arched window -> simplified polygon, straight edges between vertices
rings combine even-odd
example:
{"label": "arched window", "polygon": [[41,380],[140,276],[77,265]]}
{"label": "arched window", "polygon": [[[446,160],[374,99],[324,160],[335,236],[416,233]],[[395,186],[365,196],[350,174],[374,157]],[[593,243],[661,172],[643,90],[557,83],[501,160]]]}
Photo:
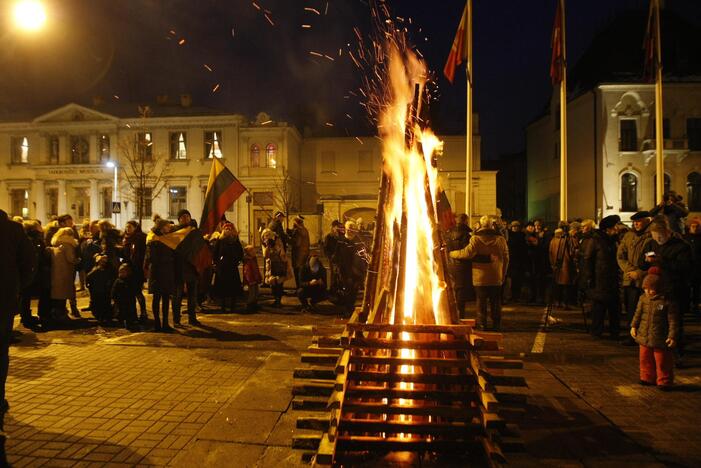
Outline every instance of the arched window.
{"label": "arched window", "polygon": [[701,211],[701,175],[697,172],[693,172],[688,175],[687,180],[687,198],[689,209],[692,211]]}
{"label": "arched window", "polygon": [[277,164],[277,148],[275,144],[271,143],[266,146],[266,167],[272,168],[276,168]]}
{"label": "arched window", "polygon": [[638,211],[637,204],[637,198],[638,178],[633,173],[624,173],[621,177],[621,211],[626,212],[634,212]]}
{"label": "arched window", "polygon": [[260,167],[260,148],[257,144],[253,144],[250,148],[250,167]]}
{"label": "arched window", "polygon": [[[658,205],[659,201],[657,193],[657,185],[656,174],[653,177],[653,205]],[[671,178],[666,172],[664,175],[664,188],[663,193],[669,192],[671,189]]]}

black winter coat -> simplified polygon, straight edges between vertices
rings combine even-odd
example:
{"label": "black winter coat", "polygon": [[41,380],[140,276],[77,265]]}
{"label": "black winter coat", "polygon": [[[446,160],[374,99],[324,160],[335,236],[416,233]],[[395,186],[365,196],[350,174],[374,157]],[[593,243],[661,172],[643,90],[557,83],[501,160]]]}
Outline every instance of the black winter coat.
{"label": "black winter coat", "polygon": [[238,237],[219,238],[214,247],[213,252],[215,267],[215,275],[212,293],[217,297],[237,297],[241,295],[242,291],[242,285],[238,267],[243,258],[243,248]]}
{"label": "black winter coat", "polygon": [[515,269],[522,270],[526,268],[528,260],[528,254],[525,235],[522,231],[516,232],[512,231],[509,234],[507,241],[510,259],[509,268],[509,272]]}
{"label": "black winter coat", "polygon": [[608,236],[602,230],[596,230],[592,236],[591,241],[586,243],[583,255],[583,273],[587,286],[587,291],[588,295],[592,300],[603,301],[613,300],[617,298],[618,294],[618,284],[619,278],[617,261],[616,257],[617,251],[617,247],[615,237]]}
{"label": "black winter coat", "polygon": [[46,247],[43,233],[35,231],[29,231],[27,235],[32,244],[33,250],[33,256],[36,267],[36,272],[32,281],[23,292],[31,297],[39,297],[44,293],[50,293],[51,269],[51,256]]}
{"label": "black winter coat", "polygon": [[87,274],[86,281],[86,285],[90,293],[91,297],[95,298],[99,297],[108,298],[112,289],[116,276],[115,271],[109,266],[105,268],[94,267],[92,271]]}
{"label": "black winter coat", "polygon": [[148,280],[148,289],[150,294],[170,295],[175,293],[176,285],[176,253],[164,244],[158,241],[150,241],[146,247],[146,253],[144,263],[144,270],[147,274]]}
{"label": "black winter coat", "polygon": [[675,297],[679,297],[679,290],[685,294],[680,297],[686,296],[684,289],[689,287],[691,280],[693,265],[692,251],[690,245],[677,234],[673,234],[671,238],[664,244],[660,246],[657,242],[652,241],[653,250],[656,254],[654,263],[648,263],[649,266],[656,266],[660,268],[666,295],[672,294]]}
{"label": "black winter coat", "polygon": [[656,348],[666,348],[667,346],[665,342],[668,338],[677,341],[679,333],[679,317],[678,310],[675,303],[669,301],[660,295],[651,298],[643,293],[638,303],[635,314],[631,323],[631,328],[636,328],[636,341],[641,345]]}
{"label": "black winter coat", "polygon": [[123,279],[117,278],[113,285],[111,292],[111,296],[119,319],[122,320],[131,321],[135,320],[137,316],[136,309],[136,299],[137,291],[134,280],[130,279],[125,280]]}
{"label": "black winter coat", "polygon": [[11,316],[18,312],[18,301],[20,292],[29,285],[33,277],[36,263],[31,242],[25,233],[22,225],[10,220],[5,212],[0,209],[0,260],[0,310],[0,317],[6,317]]}
{"label": "black winter coat", "polygon": [[313,272],[308,263],[307,263],[300,268],[300,286],[304,288],[310,286],[310,281],[315,280],[321,280],[323,284],[313,286],[326,289],[327,274],[324,266],[319,263],[319,267],[317,272]]}
{"label": "black winter coat", "polygon": [[145,279],[144,276],[143,267],[146,250],[146,235],[143,231],[139,230],[129,235],[125,234],[123,244],[120,249],[120,255],[132,268],[132,275],[131,279],[134,284],[143,284]]}
{"label": "black winter coat", "polygon": [[684,240],[690,245],[692,251],[693,265],[693,269],[692,276],[697,282],[701,275],[701,234],[691,234],[689,233],[684,236]]}
{"label": "black winter coat", "polygon": [[[463,259],[451,259],[449,268],[453,281],[454,287],[457,289],[467,288],[472,286],[472,261]],[[469,244],[471,235],[469,227],[463,224],[459,224],[449,232],[449,239],[447,243],[448,252],[452,251],[461,250]]]}

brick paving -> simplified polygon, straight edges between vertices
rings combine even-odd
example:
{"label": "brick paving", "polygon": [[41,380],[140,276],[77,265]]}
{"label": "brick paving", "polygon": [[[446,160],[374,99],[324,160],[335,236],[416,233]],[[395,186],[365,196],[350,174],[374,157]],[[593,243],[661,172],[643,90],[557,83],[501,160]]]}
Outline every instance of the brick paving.
{"label": "brick paving", "polygon": [[[35,334],[22,329],[21,342],[13,347],[8,393],[12,411],[6,416],[9,459],[14,466],[252,466],[269,467],[306,465],[290,446],[297,414],[290,410],[292,369],[299,364],[299,353],[311,342],[311,325],[329,322],[328,316],[304,314],[289,306],[282,312],[269,310],[256,315],[203,314],[202,327],[182,329],[173,334],[137,333],[99,328],[80,320],[76,329]],[[505,347],[510,354],[523,355],[526,365],[524,372],[529,382],[527,411],[519,418],[527,452],[509,457],[513,466],[699,466],[701,462],[701,429],[694,419],[701,410],[701,353],[698,344],[701,326],[697,321],[689,325],[691,348],[689,367],[677,372],[678,390],[668,393],[637,385],[637,348],[588,337],[581,329],[581,316],[575,312],[555,312],[567,329],[556,328],[547,333],[543,353],[531,353],[543,309],[522,306],[505,309]]]}

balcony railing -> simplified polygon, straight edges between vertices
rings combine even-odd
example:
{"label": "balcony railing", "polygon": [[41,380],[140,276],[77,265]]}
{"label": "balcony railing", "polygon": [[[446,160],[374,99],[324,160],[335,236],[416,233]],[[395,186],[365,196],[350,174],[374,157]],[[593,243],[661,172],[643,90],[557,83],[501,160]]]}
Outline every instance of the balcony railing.
{"label": "balcony railing", "polygon": [[[688,143],[688,139],[684,138],[673,138],[669,139],[664,139],[663,144],[664,150],[677,151],[685,151],[689,149]],[[640,152],[651,151],[655,151],[656,147],[656,139],[646,139],[641,142]]]}

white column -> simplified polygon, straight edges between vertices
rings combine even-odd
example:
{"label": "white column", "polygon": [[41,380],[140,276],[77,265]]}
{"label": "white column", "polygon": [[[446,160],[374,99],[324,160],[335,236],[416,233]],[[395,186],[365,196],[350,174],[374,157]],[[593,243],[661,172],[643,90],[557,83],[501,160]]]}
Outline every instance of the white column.
{"label": "white column", "polygon": [[67,202],[66,182],[64,179],[60,179],[57,181],[58,185],[58,215],[66,214],[68,209]]}
{"label": "white column", "polygon": [[[192,177],[188,188],[187,201],[187,207],[193,218],[197,220],[198,225],[202,223],[201,217],[203,206],[200,180],[198,176]],[[164,191],[168,197],[167,188]]]}
{"label": "white column", "polygon": [[47,222],[46,215],[46,204],[45,206],[46,196],[44,182],[43,180],[34,180],[32,184],[32,197],[34,201],[35,206],[35,210],[34,217],[39,220],[44,224]]}
{"label": "white column", "polygon": [[97,179],[90,179],[90,219],[95,220],[99,219],[100,215],[100,208],[101,202]]}

